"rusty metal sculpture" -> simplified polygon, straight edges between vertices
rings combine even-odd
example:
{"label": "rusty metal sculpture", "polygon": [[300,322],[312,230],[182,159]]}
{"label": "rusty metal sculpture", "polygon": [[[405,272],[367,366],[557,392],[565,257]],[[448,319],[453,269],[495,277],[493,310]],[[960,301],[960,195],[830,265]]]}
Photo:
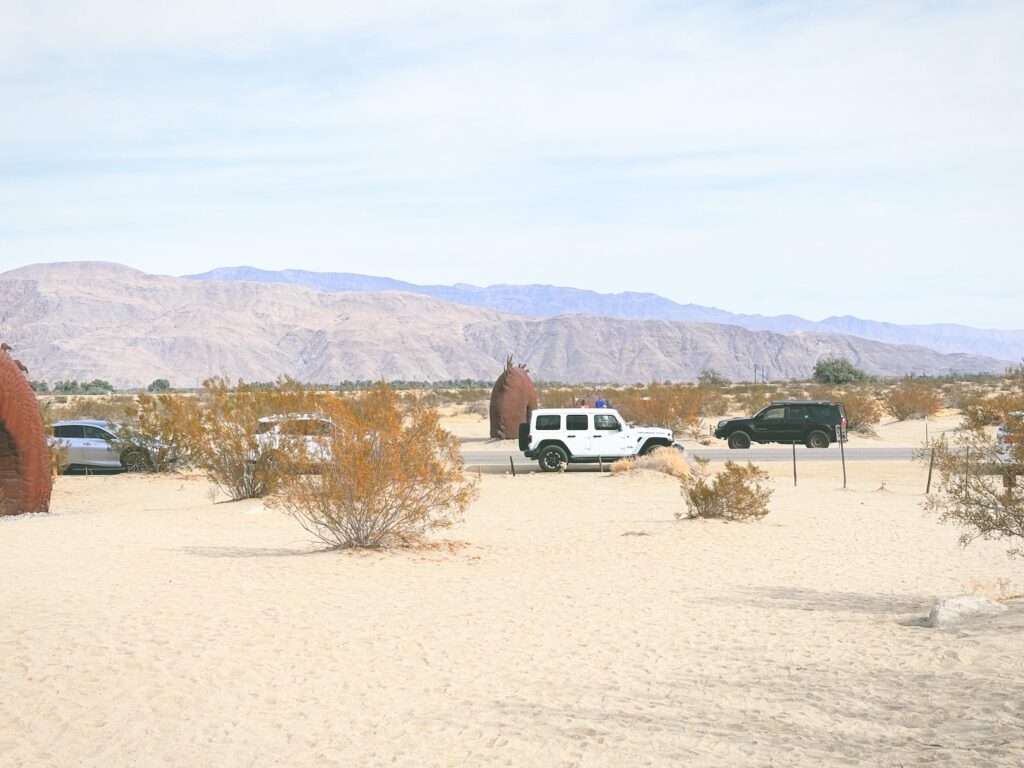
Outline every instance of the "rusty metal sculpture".
{"label": "rusty metal sculpture", "polygon": [[52,474],[41,414],[36,397],[26,376],[27,369],[21,362],[10,357],[11,346],[4,344],[0,346],[0,515],[48,511],[52,486]]}
{"label": "rusty metal sculpture", "polygon": [[530,415],[538,406],[536,390],[525,365],[513,366],[512,357],[508,356],[504,372],[498,378],[492,390],[490,401],[490,437],[502,439],[512,439],[517,437],[519,425],[529,421]]}

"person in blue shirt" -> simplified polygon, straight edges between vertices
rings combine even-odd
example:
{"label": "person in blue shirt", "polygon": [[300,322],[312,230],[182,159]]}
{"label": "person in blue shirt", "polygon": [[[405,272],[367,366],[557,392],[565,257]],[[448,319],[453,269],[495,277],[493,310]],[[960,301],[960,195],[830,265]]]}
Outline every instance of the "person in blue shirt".
{"label": "person in blue shirt", "polygon": [[603,408],[607,407],[607,403],[603,396],[599,396],[595,403],[595,408]]}

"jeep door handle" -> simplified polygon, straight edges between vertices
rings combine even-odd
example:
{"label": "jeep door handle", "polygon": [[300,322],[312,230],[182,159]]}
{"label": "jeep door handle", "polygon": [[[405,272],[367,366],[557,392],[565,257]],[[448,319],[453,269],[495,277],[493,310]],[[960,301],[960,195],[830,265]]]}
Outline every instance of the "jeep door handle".
{"label": "jeep door handle", "polygon": [[599,439],[604,436],[601,435],[596,435],[595,434],[594,439]]}

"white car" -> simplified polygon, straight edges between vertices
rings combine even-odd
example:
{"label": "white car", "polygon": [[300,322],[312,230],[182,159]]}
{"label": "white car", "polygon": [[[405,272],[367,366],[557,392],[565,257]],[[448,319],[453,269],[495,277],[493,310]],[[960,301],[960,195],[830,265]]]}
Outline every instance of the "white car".
{"label": "white car", "polygon": [[614,409],[563,408],[559,409],[537,409],[531,413],[530,421],[519,426],[519,446],[527,458],[537,460],[542,471],[558,471],[570,463],[594,463],[647,454],[658,447],[683,447],[675,445],[672,430],[656,427],[640,427],[631,425]]}
{"label": "white car", "polygon": [[65,470],[92,469],[119,470],[134,472],[145,471],[148,467],[148,455],[144,447],[130,446],[120,449],[117,443],[119,425],[103,420],[82,419],[58,421],[52,425],[52,433],[48,440],[67,449]]}
{"label": "white car", "polygon": [[256,441],[261,453],[283,453],[293,458],[301,459],[302,463],[314,464],[328,462],[332,457],[330,437],[335,427],[332,421],[321,413],[291,413],[266,416],[259,419],[257,428]]}

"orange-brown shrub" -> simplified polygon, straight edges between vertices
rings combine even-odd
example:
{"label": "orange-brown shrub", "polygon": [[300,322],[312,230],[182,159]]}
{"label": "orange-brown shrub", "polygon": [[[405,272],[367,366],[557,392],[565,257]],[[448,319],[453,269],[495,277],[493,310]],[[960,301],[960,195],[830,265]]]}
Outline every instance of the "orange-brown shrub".
{"label": "orange-brown shrub", "polygon": [[[47,440],[47,447],[52,475],[56,476],[64,472],[67,467],[68,446],[61,441]],[[44,401],[40,401],[40,410],[43,423],[44,432],[47,436],[52,434],[52,426],[55,420],[52,404]]]}
{"label": "orange-brown shrub", "polygon": [[888,391],[883,399],[883,409],[898,421],[932,416],[942,408],[943,402],[943,397],[940,390],[933,384],[925,381],[913,379],[905,379]]}
{"label": "orange-brown shrub", "polygon": [[330,439],[331,460],[325,463],[317,474],[288,474],[281,479],[278,492],[269,503],[295,518],[305,530],[332,548],[375,548],[414,542],[431,530],[449,527],[462,516],[477,492],[474,480],[465,474],[458,440],[440,427],[436,411],[415,404],[406,415],[393,391],[383,384],[356,400],[337,399],[326,405],[326,412],[337,427]]}
{"label": "orange-brown shrub", "polygon": [[882,407],[872,395],[865,393],[850,391],[831,399],[842,401],[847,418],[847,425],[850,431],[862,434],[874,434],[873,426],[880,422],[883,415]]}
{"label": "orange-brown shrub", "polygon": [[977,396],[965,399],[960,406],[965,426],[972,429],[986,426],[997,425],[1006,423],[1010,412],[1024,410],[1024,394],[1002,392],[991,397]]}
{"label": "orange-brown shrub", "polygon": [[676,512],[676,518],[720,518],[732,520],[760,519],[769,513],[768,505],[773,491],[765,485],[769,478],[768,473],[751,463],[744,466],[730,461],[726,462],[724,468],[712,476],[708,471],[708,460],[697,458],[698,472],[681,480],[681,490],[686,502],[686,512]]}
{"label": "orange-brown shrub", "polygon": [[652,384],[643,388],[630,390],[616,396],[615,405],[628,421],[646,425],[667,427],[676,431],[688,430],[696,434],[702,431],[701,410],[706,393],[705,389],[693,386],[672,386],[660,384]]}
{"label": "orange-brown shrub", "polygon": [[282,478],[303,465],[305,456],[283,454],[265,448],[257,438],[258,421],[261,417],[278,414],[323,412],[326,404],[338,398],[334,395],[314,390],[289,379],[280,379],[274,387],[246,385],[243,381],[232,386],[226,380],[217,378],[205,381],[201,391],[192,403],[193,407],[183,406],[182,418],[182,441],[193,464],[205,473],[211,482],[234,500],[263,497],[275,490]]}

